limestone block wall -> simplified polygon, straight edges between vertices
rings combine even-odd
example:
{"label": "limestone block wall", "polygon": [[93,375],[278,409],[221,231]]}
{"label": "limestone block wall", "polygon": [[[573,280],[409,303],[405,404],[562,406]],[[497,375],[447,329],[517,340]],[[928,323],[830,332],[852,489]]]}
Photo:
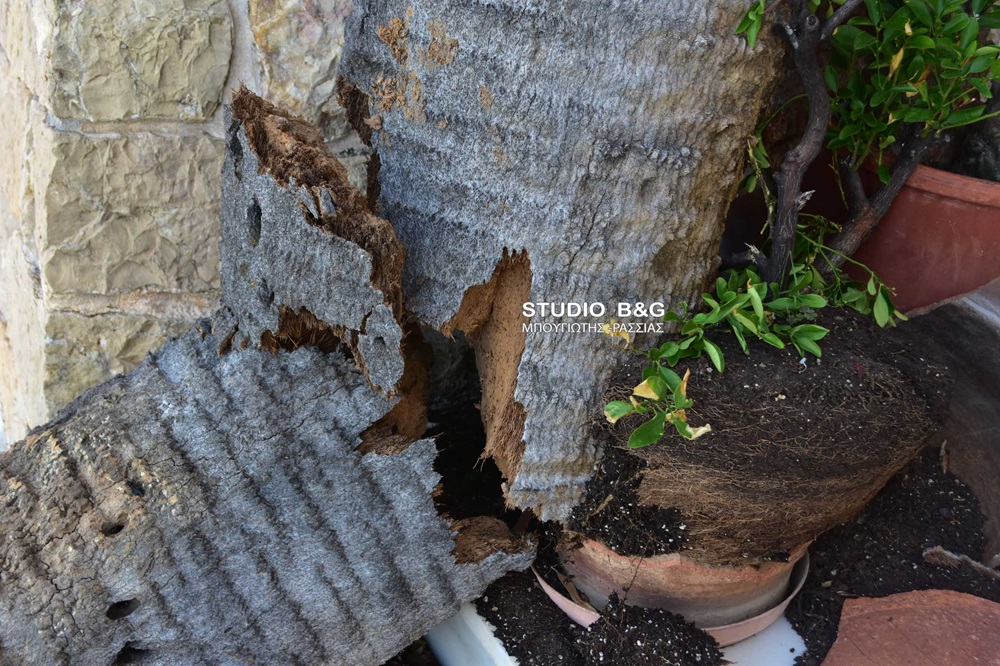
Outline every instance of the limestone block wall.
{"label": "limestone block wall", "polygon": [[224,131],[221,106],[240,83],[323,127],[332,148],[346,159],[356,183],[362,185],[364,154],[336,102],[335,80],[350,0],[0,0],[0,290],[0,450],[43,422],[88,387],[131,369],[150,351],[217,307],[219,282],[218,205]]}

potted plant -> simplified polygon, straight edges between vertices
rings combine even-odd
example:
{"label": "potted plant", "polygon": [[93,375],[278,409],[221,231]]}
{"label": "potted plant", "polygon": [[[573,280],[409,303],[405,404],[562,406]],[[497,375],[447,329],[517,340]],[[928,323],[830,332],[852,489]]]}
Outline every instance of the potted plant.
{"label": "potted plant", "polygon": [[[880,328],[905,318],[894,304],[892,288],[850,255],[876,226],[919,163],[941,143],[943,132],[984,119],[991,78],[1000,74],[995,46],[981,45],[979,32],[1000,20],[994,1],[836,1],[787,3],[781,25],[805,88],[810,113],[801,141],[784,155],[774,174],[759,134],[750,140],[751,171],[744,185],[763,188],[768,213],[769,247],[749,247],[741,264],[718,279],[714,291],[703,295],[704,310],[668,314],[680,335],[643,352],[647,366],[622,369],[604,412],[614,428],[601,476],[607,483],[584,501],[563,545],[563,561],[578,578],[576,585],[599,597],[613,590],[640,603],[662,604],[683,611],[682,597],[708,596],[713,587],[748,587],[732,578],[742,568],[742,582],[758,580],[761,599],[731,612],[699,609],[703,626],[743,619],[774,602],[774,579],[784,580],[808,543],[822,532],[851,518],[919,449],[947,401],[946,370],[923,360],[900,339],[875,333],[856,318],[836,311],[836,306],[871,316]],[[851,207],[850,219],[840,227],[821,216],[801,212],[810,195],[802,191],[803,176],[822,149],[825,137],[829,148],[843,155],[839,168]],[[658,577],[642,569],[680,559],[685,569],[703,568],[704,576],[687,591],[648,591]],[[615,523],[637,522],[641,508],[663,526],[657,544],[612,543]],[[771,4],[756,2],[739,28],[753,42]],[[876,159],[874,191],[865,191],[859,169],[873,155]],[[725,359],[756,344],[749,363],[726,365]],[[820,65],[820,47],[830,42],[834,52],[827,67]],[[692,387],[711,386],[695,406]],[[841,268],[846,262],[863,279],[855,282]],[[681,436],[654,447],[670,428]],[[805,378],[795,382],[788,368],[799,365]],[[640,461],[629,468],[622,455]]]}
{"label": "potted plant", "polygon": [[[823,73],[827,90],[832,99],[832,115],[827,137],[828,149],[843,157],[841,173],[848,199],[847,224],[830,247],[872,268],[896,293],[896,304],[904,311],[919,310],[971,291],[1000,276],[1000,184],[979,178],[975,168],[963,175],[920,163],[932,159],[938,162],[969,162],[961,153],[975,152],[1000,149],[1000,135],[995,131],[970,135],[961,147],[955,131],[1000,113],[1000,106],[992,98],[991,82],[1000,77],[999,47],[983,41],[987,30],[1000,26],[1000,16],[991,0],[929,2],[867,1],[862,11],[831,33],[832,55]],[[958,149],[960,159],[947,159]],[[847,272],[858,275],[850,265]]]}

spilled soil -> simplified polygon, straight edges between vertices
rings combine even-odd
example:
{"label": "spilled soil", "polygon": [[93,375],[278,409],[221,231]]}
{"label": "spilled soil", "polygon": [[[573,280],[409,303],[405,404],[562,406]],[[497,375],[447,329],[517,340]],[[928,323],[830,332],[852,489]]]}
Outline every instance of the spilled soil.
{"label": "spilled soil", "polygon": [[924,551],[935,546],[978,560],[985,545],[982,527],[984,520],[978,501],[970,488],[942,468],[939,451],[928,448],[892,479],[882,492],[855,519],[824,534],[810,547],[811,571],[803,589],[789,607],[785,615],[806,641],[808,651],[796,661],[803,666],[819,666],[835,640],[841,609],[846,598],[859,596],[876,597],[914,590],[937,589],[953,590],[1000,602],[1000,582],[965,566],[951,567],[928,563],[923,556]]}

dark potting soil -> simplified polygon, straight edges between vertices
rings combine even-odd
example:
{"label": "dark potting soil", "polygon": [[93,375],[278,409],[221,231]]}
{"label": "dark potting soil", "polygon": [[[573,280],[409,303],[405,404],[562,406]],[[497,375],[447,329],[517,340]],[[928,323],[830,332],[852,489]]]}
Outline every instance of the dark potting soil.
{"label": "dark potting soil", "polygon": [[880,494],[853,520],[824,534],[810,547],[811,569],[805,585],[785,614],[806,642],[808,651],[796,661],[803,666],[819,666],[836,638],[841,609],[846,598],[857,596],[876,597],[914,590],[933,589],[953,590],[1000,602],[1000,582],[966,567],[947,567],[924,562],[923,551],[936,546],[979,560],[985,544],[982,527],[984,521],[977,499],[969,487],[943,470],[938,450],[926,449],[891,481]]}
{"label": "dark potting soil", "polygon": [[585,498],[574,510],[568,524],[570,529],[600,540],[618,553],[647,557],[681,550],[687,540],[686,526],[680,513],[677,509],[640,504],[637,491],[647,464],[644,460],[614,446],[609,446],[592,480],[587,486]]}
{"label": "dark potting soil", "polygon": [[476,605],[479,612],[495,629],[495,634],[522,666],[601,666],[614,665],[643,666],[710,666],[724,663],[715,641],[679,616],[664,611],[627,606],[614,597],[600,620],[588,630],[577,625],[558,609],[538,586],[533,574],[529,571],[509,574],[491,585]]}

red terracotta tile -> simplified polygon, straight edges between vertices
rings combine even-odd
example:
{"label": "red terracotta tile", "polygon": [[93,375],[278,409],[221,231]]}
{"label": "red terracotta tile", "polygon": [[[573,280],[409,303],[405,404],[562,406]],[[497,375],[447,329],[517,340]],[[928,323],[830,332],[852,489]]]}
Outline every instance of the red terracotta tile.
{"label": "red terracotta tile", "polygon": [[1000,666],[1000,604],[969,595],[951,591],[929,590],[897,594],[882,598],[863,598],[847,600],[844,606],[837,639],[822,666]]}

